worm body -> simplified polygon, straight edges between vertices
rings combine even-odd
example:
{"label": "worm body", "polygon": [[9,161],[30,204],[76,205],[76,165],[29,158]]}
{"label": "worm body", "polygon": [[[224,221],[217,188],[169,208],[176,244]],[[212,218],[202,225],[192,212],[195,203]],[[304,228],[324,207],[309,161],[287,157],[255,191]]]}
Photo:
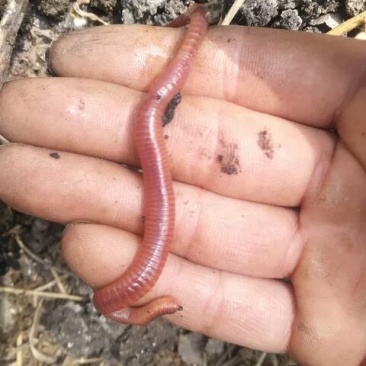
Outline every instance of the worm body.
{"label": "worm body", "polygon": [[149,303],[135,308],[133,304],[141,298],[154,286],[160,275],[167,259],[174,233],[175,213],[175,203],[172,184],[172,178],[165,143],[162,124],[164,113],[170,101],[179,92],[188,76],[191,65],[207,31],[209,11],[204,7],[198,5],[193,8],[185,15],[178,18],[171,26],[181,26],[189,22],[186,34],[176,55],[159,78],[154,81],[146,96],[136,109],[135,118],[135,140],[142,168],[144,185],[144,213],[145,219],[143,240],[132,263],[122,276],[110,284],[95,291],[94,298],[94,305],[100,313],[112,319],[122,323],[144,325],[159,316],[166,314],[170,314],[182,309],[175,299],[169,295],[153,300]]}

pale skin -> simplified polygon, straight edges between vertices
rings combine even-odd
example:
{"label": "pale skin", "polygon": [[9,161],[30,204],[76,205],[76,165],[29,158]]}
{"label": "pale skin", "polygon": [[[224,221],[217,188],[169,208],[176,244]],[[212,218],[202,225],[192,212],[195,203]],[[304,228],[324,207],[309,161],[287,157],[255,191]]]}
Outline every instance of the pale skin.
{"label": "pale skin", "polygon": [[[165,129],[173,176],[177,210],[175,241],[166,266],[157,284],[141,303],[165,294],[175,295],[184,310],[166,318],[172,323],[229,342],[271,352],[288,352],[304,366],[360,365],[366,354],[366,168],[366,48],[362,41],[283,31],[224,27],[211,29],[196,59],[175,118]],[[8,83],[0,93],[0,134],[13,143],[0,149],[0,198],[16,209],[45,219],[68,224],[62,240],[64,255],[71,269],[93,287],[103,286],[119,276],[129,263],[142,238],[142,178],[137,172],[119,165],[139,167],[133,139],[133,112],[144,91],[174,53],[184,30],[136,26],[92,29],[68,35],[55,43],[51,51],[51,67],[60,78],[31,79]],[[51,152],[58,152],[60,158],[50,157]]]}

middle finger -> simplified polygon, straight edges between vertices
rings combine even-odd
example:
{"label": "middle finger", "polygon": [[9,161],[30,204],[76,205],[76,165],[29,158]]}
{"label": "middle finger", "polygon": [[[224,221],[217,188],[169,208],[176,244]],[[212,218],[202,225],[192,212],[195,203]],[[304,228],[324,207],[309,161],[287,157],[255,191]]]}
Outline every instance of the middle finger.
{"label": "middle finger", "polygon": [[[319,178],[329,165],[334,147],[334,140],[329,133],[264,114],[252,111],[228,102],[209,98],[184,96],[182,105],[177,110],[176,119],[165,128],[173,179],[230,197],[276,205],[295,207],[299,205],[314,177]],[[6,84],[0,94],[0,134],[12,141],[94,156],[138,167],[138,159],[133,140],[133,113],[143,93],[109,83],[87,79],[67,78],[53,79],[48,78],[16,81]]]}
{"label": "middle finger", "polygon": [[[0,197],[11,206],[23,212],[53,221],[65,223],[82,220],[118,227],[126,231],[141,235],[143,227],[142,218],[142,176],[116,163],[93,157],[58,151],[24,145],[10,144],[0,149],[0,170],[2,174],[2,181],[0,185]],[[261,277],[280,278],[288,276],[293,270],[302,247],[302,242],[297,229],[297,211],[289,208],[284,208],[225,197],[184,183],[174,182],[174,188],[176,200],[176,228],[172,251],[177,254],[199,264],[241,274]]]}

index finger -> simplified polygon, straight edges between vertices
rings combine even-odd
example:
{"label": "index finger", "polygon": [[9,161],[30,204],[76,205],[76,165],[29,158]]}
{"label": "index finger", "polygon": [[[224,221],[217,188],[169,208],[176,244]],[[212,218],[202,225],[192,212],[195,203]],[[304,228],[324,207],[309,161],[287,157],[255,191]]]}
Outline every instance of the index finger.
{"label": "index finger", "polygon": [[[236,27],[212,27],[196,58],[191,74],[184,90],[186,93],[223,99],[248,108],[309,125],[325,127],[331,125],[336,112],[344,107],[347,101],[355,92],[364,69],[363,65],[366,55],[364,45],[359,41],[306,33],[287,32],[271,29]],[[114,26],[102,27],[71,33],[54,43],[50,53],[50,67],[57,75],[66,76],[89,77],[121,84],[137,90],[147,90],[152,80],[162,71],[176,51],[185,30],[142,26],[124,26]]]}

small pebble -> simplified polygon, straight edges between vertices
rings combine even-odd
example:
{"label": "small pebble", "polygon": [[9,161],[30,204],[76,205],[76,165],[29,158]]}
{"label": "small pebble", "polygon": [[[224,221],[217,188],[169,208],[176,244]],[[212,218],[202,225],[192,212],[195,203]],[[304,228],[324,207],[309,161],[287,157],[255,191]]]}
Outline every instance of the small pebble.
{"label": "small pebble", "polygon": [[342,22],[339,16],[335,14],[329,14],[329,16],[325,22],[325,23],[328,27],[332,29],[338,26]]}
{"label": "small pebble", "polygon": [[180,335],[178,345],[178,352],[183,361],[189,365],[202,364],[202,351],[204,346],[205,338],[203,335],[195,333],[187,333],[189,334]]}
{"label": "small pebble", "polygon": [[213,355],[222,354],[224,350],[224,342],[214,339],[212,339],[212,338],[208,340],[205,347],[206,352],[210,355]]}

